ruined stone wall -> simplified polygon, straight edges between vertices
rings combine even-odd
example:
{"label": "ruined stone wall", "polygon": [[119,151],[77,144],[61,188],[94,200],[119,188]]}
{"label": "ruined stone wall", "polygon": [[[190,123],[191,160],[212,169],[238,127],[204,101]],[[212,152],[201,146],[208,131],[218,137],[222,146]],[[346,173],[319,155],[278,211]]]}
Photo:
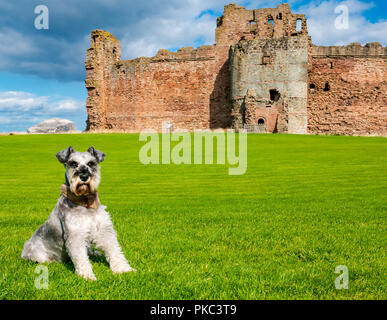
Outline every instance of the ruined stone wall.
{"label": "ruined stone wall", "polygon": [[[274,127],[280,126],[280,132],[288,132],[288,116],[279,118],[279,122],[283,121],[287,124],[276,123],[277,113],[284,111],[281,103],[286,102],[286,110],[290,110],[290,132],[306,133],[306,72],[301,72],[303,84],[296,89],[296,80],[288,81],[289,79],[284,80],[284,68],[287,68],[287,61],[292,64],[291,68],[296,69],[298,77],[299,75],[298,69],[294,67],[303,59],[301,66],[306,71],[306,66],[308,39],[306,19],[305,15],[291,13],[289,4],[282,4],[275,8],[248,10],[235,4],[226,5],[222,17],[218,18],[215,32],[217,55],[217,65],[222,77],[223,88],[229,90],[223,96],[223,108],[218,108],[214,114],[214,119],[218,119],[221,114],[226,115],[227,120],[216,123],[215,127],[231,127],[239,129],[246,123],[251,124],[255,123],[260,114],[266,121],[268,132],[275,131]],[[292,93],[283,95],[284,99],[277,103],[269,100],[265,101],[268,96],[269,88],[280,87],[282,93],[286,93],[288,85]],[[270,109],[261,108],[257,110],[253,109],[250,98],[250,108],[246,108],[244,97],[249,89],[255,88],[250,93],[251,98],[256,95],[257,103],[264,105]],[[284,50],[292,51],[288,55],[298,56],[302,50],[302,58],[286,60]],[[263,56],[267,56],[271,56],[272,63],[266,66],[262,61]],[[223,86],[227,77],[232,88]],[[288,37],[296,37],[303,40],[292,40],[288,43]],[[241,107],[249,115],[240,114]],[[300,20],[300,29],[297,31],[297,20]],[[302,99],[301,106],[295,100]],[[246,47],[241,50],[235,50],[237,48]],[[277,54],[276,49],[282,52]],[[293,90],[299,91],[296,95]],[[254,40],[251,44],[248,40]],[[303,43],[300,47],[299,43]]]}
{"label": "ruined stone wall", "polygon": [[[291,15],[289,6],[285,4],[273,9],[247,10],[235,4],[225,6],[223,17],[218,18],[215,34],[216,45],[196,49],[184,48],[175,53],[160,50],[155,57],[120,61],[120,44],[110,33],[98,29],[92,33],[91,48],[87,51],[86,67],[87,71],[86,86],[88,90],[87,108],[89,117],[87,123],[87,130],[139,131],[145,129],[161,130],[161,122],[166,121],[173,123],[174,128],[196,129],[211,128],[224,128],[232,126],[232,106],[230,100],[231,75],[230,70],[230,46],[238,42],[241,38],[250,39],[257,37],[266,38],[278,38],[296,33],[296,19],[302,20],[303,28],[298,33],[307,34],[305,15]],[[272,20],[276,22],[276,27],[268,22]]]}
{"label": "ruined stone wall", "polygon": [[118,40],[108,32],[101,30],[94,30],[91,35],[91,47],[87,50],[85,63],[86,75],[85,85],[88,92],[88,97],[86,101],[86,106],[88,114],[87,125],[86,130],[100,130],[109,129],[109,124],[107,120],[107,110],[108,106],[107,101],[108,97],[106,96],[107,84],[106,80],[110,74],[110,70],[112,65],[120,60],[121,52],[120,44]]}
{"label": "ruined stone wall", "polygon": [[[105,33],[96,32],[86,62],[87,67],[94,62],[95,68],[88,70],[86,83],[89,93],[89,97],[87,103],[89,111],[88,130],[106,130],[136,132],[146,129],[161,131],[163,122],[172,123],[174,129],[184,128],[191,130],[208,128],[210,121],[210,97],[213,91],[215,78],[214,65],[214,46],[204,46],[197,49],[189,48],[183,48],[174,53],[161,49],[156,56],[151,58],[142,58],[121,61],[116,42]],[[113,50],[117,59],[106,59]],[[97,64],[98,57],[104,57],[104,60]]]}
{"label": "ruined stone wall", "polygon": [[[289,5],[283,3],[276,8],[248,10],[235,4],[226,5],[222,17],[218,18],[215,33],[216,44],[197,48],[182,48],[177,53],[161,49],[155,57],[121,61],[121,50],[119,41],[106,31],[96,30],[91,33],[91,47],[86,51],[86,86],[88,93],[86,104],[88,114],[87,131],[115,131],[138,132],[144,129],[161,130],[163,121],[171,123],[174,129],[240,128],[249,125],[257,125],[260,120],[265,122],[265,132],[328,134],[387,135],[387,49],[375,42],[363,46],[356,44],[340,47],[321,47],[312,45],[308,33],[305,15],[291,13]],[[275,89],[280,95],[279,100],[273,100],[269,92]]]}
{"label": "ruined stone wall", "polygon": [[107,80],[108,86],[108,103],[109,107],[108,120],[114,130],[125,130],[129,129],[136,132],[147,129],[161,130],[163,122],[172,123],[174,129],[205,129],[209,127],[209,103],[214,81],[214,56],[213,47],[201,47],[196,50],[192,48],[185,48],[176,53],[171,53],[165,50],[158,53],[154,58],[145,59],[126,60],[114,65],[111,71],[111,77]]}
{"label": "ruined stone wall", "polygon": [[308,113],[308,132],[314,134],[374,135],[387,136],[387,49],[376,43],[371,43],[364,46],[355,43],[348,46],[336,47],[324,47],[312,46],[311,51],[309,74]]}
{"label": "ruined stone wall", "polygon": [[[306,19],[305,15],[301,14],[292,14],[288,4],[281,4],[276,8],[271,8],[248,10],[235,4],[225,5],[223,16],[217,19],[217,27],[215,33],[217,46],[222,45],[230,46],[236,44],[239,40],[264,39],[275,39],[302,34],[308,35]],[[300,30],[297,31],[297,20],[300,20]]]}
{"label": "ruined stone wall", "polygon": [[[234,120],[234,127],[241,128],[245,124],[257,123],[260,119],[266,124],[267,132],[298,133],[306,133],[307,129],[307,73],[309,37],[301,34],[295,37],[285,37],[268,40],[264,39],[248,40],[242,40],[236,45],[232,47],[231,59],[232,73],[232,87],[231,96]],[[252,89],[256,97],[255,107],[247,108],[245,94]],[[270,90],[280,93],[278,98],[271,97]],[[246,109],[249,114],[249,118],[244,114]]]}

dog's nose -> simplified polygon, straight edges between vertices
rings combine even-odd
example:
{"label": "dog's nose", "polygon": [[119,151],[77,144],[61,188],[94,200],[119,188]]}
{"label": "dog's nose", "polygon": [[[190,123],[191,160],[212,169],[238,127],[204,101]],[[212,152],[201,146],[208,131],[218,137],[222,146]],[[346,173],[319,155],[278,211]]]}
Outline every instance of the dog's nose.
{"label": "dog's nose", "polygon": [[88,180],[89,176],[88,174],[84,174],[80,175],[81,182],[82,181],[84,182]]}
{"label": "dog's nose", "polygon": [[79,176],[82,182],[83,180],[83,182],[87,181],[90,175],[89,171],[88,170],[85,166],[81,166],[79,169]]}

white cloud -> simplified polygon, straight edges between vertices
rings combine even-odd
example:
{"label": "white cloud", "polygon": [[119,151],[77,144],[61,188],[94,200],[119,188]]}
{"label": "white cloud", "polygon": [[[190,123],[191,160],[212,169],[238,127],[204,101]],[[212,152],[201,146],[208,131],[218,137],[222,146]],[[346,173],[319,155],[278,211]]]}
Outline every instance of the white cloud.
{"label": "white cloud", "polygon": [[0,119],[0,132],[4,131],[4,127],[8,127],[17,128],[22,131],[26,129],[33,124],[37,124],[44,120],[54,117],[72,119],[77,118],[85,112],[85,106],[84,102],[75,99],[60,97],[55,97],[38,96],[30,92],[16,91],[5,91],[0,93],[0,110],[1,114]]}
{"label": "white cloud", "polygon": [[180,10],[169,10],[158,16],[147,17],[139,21],[136,25],[136,34],[130,27],[125,31],[122,38],[120,39],[122,48],[122,59],[135,58],[141,56],[152,56],[156,54],[159,49],[189,46],[194,46],[196,40],[200,39],[201,44],[214,44],[215,36],[216,18],[210,14],[204,14],[199,16],[203,10],[208,10],[214,6],[201,1],[192,1],[186,3],[186,7],[180,8]]}
{"label": "white cloud", "polygon": [[[214,43],[214,35],[216,22],[213,16],[208,15],[204,15],[195,21],[195,17],[191,17],[191,19],[177,20],[179,19],[161,19],[152,23],[150,28],[148,27],[147,33],[140,37],[133,39],[132,33],[126,33],[121,41],[123,59],[128,58],[135,58],[141,56],[152,56],[156,54],[159,49],[189,46],[194,46],[195,41],[199,39],[205,44],[210,44]],[[139,27],[144,26],[144,28],[151,23],[146,20],[141,22]]]}
{"label": "white cloud", "polygon": [[74,111],[79,111],[85,108],[84,103],[80,101],[72,99],[64,99],[66,100],[61,100],[48,105],[50,112],[55,112]]}
{"label": "white cloud", "polygon": [[84,109],[84,103],[80,101],[73,99],[65,99],[54,101],[50,101],[49,97],[43,96],[38,96],[32,93],[20,91],[7,91],[3,92],[0,92],[0,111],[16,111],[25,112],[33,110],[38,110],[50,113],[72,111],[78,111]]}
{"label": "white cloud", "polygon": [[12,29],[7,27],[0,28],[0,55],[9,55],[22,57],[29,54],[38,52],[39,50],[34,44],[31,39],[32,38],[27,37],[21,33]]}
{"label": "white cloud", "polygon": [[[381,21],[372,23],[363,16],[364,12],[373,7],[373,3],[366,3],[356,0],[340,1],[331,0],[327,1],[314,1],[305,6],[300,7],[297,12],[306,14],[308,19],[308,30],[314,44],[321,45],[346,45],[352,42],[358,42],[364,45],[369,42],[379,42],[386,47],[387,43],[387,21]],[[335,20],[340,15],[335,13],[335,8],[339,5],[347,6],[349,15],[348,25],[348,29],[342,29],[340,30],[335,27]]]}
{"label": "white cloud", "polygon": [[41,107],[47,103],[47,97],[42,96],[38,97],[31,93],[19,91],[7,91],[5,92],[0,92],[0,111],[14,111],[18,110],[24,112],[25,112],[38,107]]}

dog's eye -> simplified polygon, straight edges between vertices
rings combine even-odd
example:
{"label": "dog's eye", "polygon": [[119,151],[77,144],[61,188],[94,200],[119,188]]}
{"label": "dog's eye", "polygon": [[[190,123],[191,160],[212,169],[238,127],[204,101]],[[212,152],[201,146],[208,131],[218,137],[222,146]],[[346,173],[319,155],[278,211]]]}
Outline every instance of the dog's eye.
{"label": "dog's eye", "polygon": [[91,162],[88,162],[88,166],[91,167],[95,166],[97,164],[93,161],[89,161]]}
{"label": "dog's eye", "polygon": [[77,167],[77,162],[73,161],[71,161],[68,163],[70,167]]}

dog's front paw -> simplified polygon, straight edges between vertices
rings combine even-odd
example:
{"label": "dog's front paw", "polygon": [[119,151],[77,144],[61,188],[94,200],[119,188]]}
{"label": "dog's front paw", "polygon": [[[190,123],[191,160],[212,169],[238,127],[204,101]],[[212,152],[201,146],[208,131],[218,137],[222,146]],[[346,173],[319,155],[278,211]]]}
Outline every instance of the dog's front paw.
{"label": "dog's front paw", "polygon": [[77,274],[87,280],[93,281],[97,280],[97,279],[94,274],[91,270],[79,270],[78,269]]}
{"label": "dog's front paw", "polygon": [[113,273],[117,273],[117,274],[129,272],[135,271],[133,272],[137,272],[136,271],[134,268],[130,267],[130,265],[125,261],[126,262],[115,263],[111,263],[110,267]]}

